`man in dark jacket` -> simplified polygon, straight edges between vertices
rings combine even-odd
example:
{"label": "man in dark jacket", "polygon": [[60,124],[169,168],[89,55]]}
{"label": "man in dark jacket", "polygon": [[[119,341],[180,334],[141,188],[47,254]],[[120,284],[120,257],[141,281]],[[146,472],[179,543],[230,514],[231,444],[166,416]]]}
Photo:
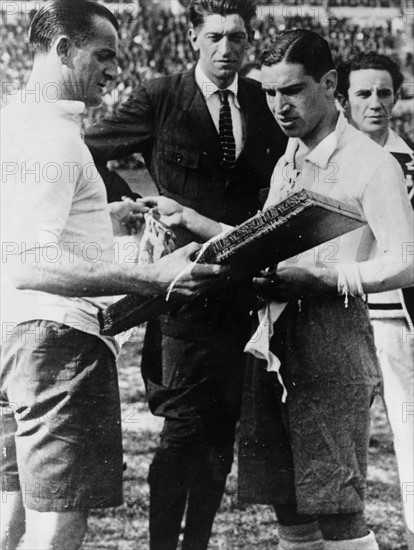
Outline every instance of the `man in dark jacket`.
{"label": "man in dark jacket", "polygon": [[[269,112],[259,83],[237,76],[252,32],[251,23],[256,8],[254,0],[194,0],[189,9],[189,37],[194,49],[200,53],[199,63],[190,71],[156,79],[138,88],[114,115],[98,123],[87,131],[86,140],[98,164],[136,152],[141,151],[160,193],[221,223],[235,226],[254,214],[260,206],[259,191],[269,185],[273,166],[285,150],[286,140]],[[176,548],[185,506],[188,502],[183,550],[195,550],[207,548],[212,526],[232,463],[235,428],[239,415],[244,363],[243,349],[249,329],[249,292],[239,286],[233,286],[162,317],[160,334],[151,324],[147,330],[143,361],[150,405],[154,412],[166,417],[160,444],[150,469],[150,537],[152,550]],[[190,239],[189,233],[179,232],[179,246]]]}

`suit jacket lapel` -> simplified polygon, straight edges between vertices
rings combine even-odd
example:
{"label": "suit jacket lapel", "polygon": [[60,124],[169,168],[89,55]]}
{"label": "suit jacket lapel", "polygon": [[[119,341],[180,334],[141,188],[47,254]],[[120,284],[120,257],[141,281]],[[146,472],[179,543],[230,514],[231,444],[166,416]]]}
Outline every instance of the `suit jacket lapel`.
{"label": "suit jacket lapel", "polygon": [[238,97],[242,113],[243,113],[245,128],[244,145],[240,155],[239,154],[238,161],[243,156],[243,152],[249,146],[249,142],[256,140],[259,133],[261,133],[260,125],[260,121],[262,117],[260,110],[254,102],[249,97],[242,78],[239,78]]}
{"label": "suit jacket lapel", "polygon": [[195,81],[194,69],[187,74],[184,83],[184,98],[182,108],[188,118],[188,122],[194,130],[194,137],[200,150],[211,158],[221,161],[222,154],[219,136],[215,127],[203,96]]}

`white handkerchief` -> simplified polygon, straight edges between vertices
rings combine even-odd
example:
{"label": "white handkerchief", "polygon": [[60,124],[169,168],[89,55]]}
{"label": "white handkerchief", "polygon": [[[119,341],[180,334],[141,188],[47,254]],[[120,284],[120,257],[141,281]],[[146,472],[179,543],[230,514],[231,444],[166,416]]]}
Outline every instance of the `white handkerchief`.
{"label": "white handkerchief", "polygon": [[282,385],[283,389],[282,401],[285,402],[287,397],[287,390],[284,384],[280,371],[281,362],[270,350],[270,341],[274,332],[273,326],[282,313],[288,302],[281,303],[274,301],[266,303],[266,306],[259,310],[258,315],[259,321],[259,325],[254,334],[246,345],[244,351],[250,353],[259,359],[267,361],[267,372],[277,372],[278,381]]}

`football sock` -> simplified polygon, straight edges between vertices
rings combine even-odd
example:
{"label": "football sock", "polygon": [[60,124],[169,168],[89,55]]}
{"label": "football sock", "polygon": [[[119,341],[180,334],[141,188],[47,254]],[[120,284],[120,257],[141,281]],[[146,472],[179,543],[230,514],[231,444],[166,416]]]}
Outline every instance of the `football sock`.
{"label": "football sock", "polygon": [[278,529],[279,541],[278,550],[324,550],[321,532],[320,531],[317,522],[293,526],[287,526],[279,525]]}
{"label": "football sock", "polygon": [[337,541],[331,541],[323,540],[323,549],[326,550],[379,550],[374,533],[370,532],[367,536],[361,538]]}

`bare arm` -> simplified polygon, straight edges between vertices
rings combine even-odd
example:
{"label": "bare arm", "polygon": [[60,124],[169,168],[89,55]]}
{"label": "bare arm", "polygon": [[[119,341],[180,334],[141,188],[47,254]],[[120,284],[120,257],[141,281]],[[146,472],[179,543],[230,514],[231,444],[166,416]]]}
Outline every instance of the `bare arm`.
{"label": "bare arm", "polygon": [[172,199],[162,196],[148,197],[137,201],[152,209],[153,214],[162,222],[170,228],[179,227],[184,228],[193,234],[202,241],[206,241],[222,232],[223,228],[221,224],[200,214],[192,209],[181,205]]}
{"label": "bare arm", "polygon": [[222,267],[211,265],[198,265],[189,270],[192,255],[201,247],[193,242],[151,265],[142,266],[130,263],[119,264],[107,261],[89,262],[82,258],[63,251],[58,262],[48,262],[47,246],[30,250],[23,254],[9,254],[5,259],[9,277],[13,285],[20,290],[29,289],[67,296],[99,296],[135,293],[147,296],[161,295],[166,293],[171,282],[182,272],[187,271],[177,282],[173,289],[175,293],[187,297],[202,291],[215,281],[220,274],[225,271]]}

